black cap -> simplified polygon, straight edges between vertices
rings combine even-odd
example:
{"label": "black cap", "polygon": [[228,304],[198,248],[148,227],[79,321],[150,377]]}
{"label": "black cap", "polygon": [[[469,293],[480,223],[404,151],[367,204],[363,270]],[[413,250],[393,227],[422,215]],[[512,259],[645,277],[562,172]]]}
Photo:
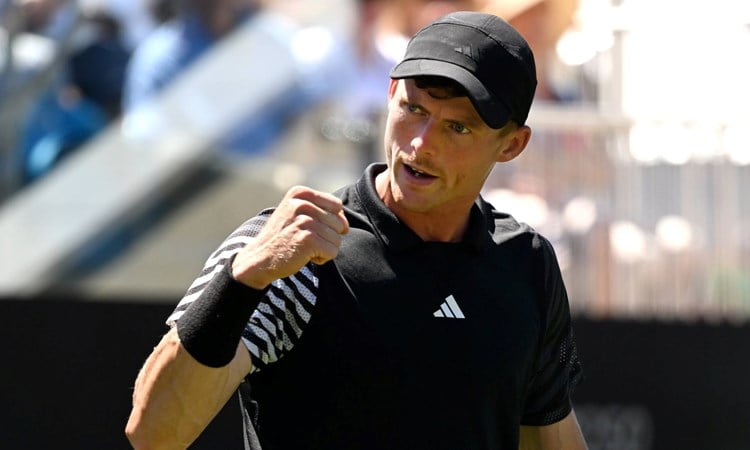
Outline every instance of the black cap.
{"label": "black cap", "polygon": [[521,125],[526,121],[537,84],[534,56],[526,40],[507,22],[494,15],[476,12],[455,12],[439,18],[416,33],[409,42],[403,60],[392,69],[390,77],[394,79],[411,78],[425,75],[446,77],[457,82],[465,88],[472,103],[486,124],[492,128],[502,128],[510,119]]}

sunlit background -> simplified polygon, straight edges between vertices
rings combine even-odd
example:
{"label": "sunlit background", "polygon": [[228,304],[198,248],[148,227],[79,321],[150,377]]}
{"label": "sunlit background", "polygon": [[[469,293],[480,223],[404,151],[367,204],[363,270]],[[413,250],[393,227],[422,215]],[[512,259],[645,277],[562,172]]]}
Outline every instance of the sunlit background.
{"label": "sunlit background", "polygon": [[[540,229],[555,242],[576,313],[598,317],[627,316],[678,319],[745,320],[750,314],[750,147],[750,6],[747,2],[619,1],[594,0],[449,2],[330,0],[326,2],[271,1],[180,73],[159,95],[96,122],[84,114],[66,119],[43,113],[47,96],[56,97],[64,110],[81,95],[68,78],[70,56],[101,39],[101,28],[89,18],[103,11],[120,22],[120,36],[129,55],[158,24],[143,11],[148,1],[4,1],[2,8],[0,79],[1,235],[0,292],[15,296],[64,289],[99,298],[115,295],[172,298],[180,294],[209,250],[240,220],[273,202],[288,185],[303,182],[332,190],[357,176],[365,163],[380,159],[378,136],[388,64],[399,56],[407,32],[430,15],[459,6],[490,10],[506,17],[528,36],[540,62],[540,89],[529,122],[535,133],[530,147],[521,159],[496,169],[485,195],[497,205]],[[66,131],[65,120],[94,121],[86,135],[63,152],[48,142]],[[45,25],[24,26],[23,16],[45,2],[56,4]],[[233,130],[258,126],[274,131],[254,141],[226,139]],[[110,69],[93,60],[83,70],[96,74]]]}
{"label": "sunlit background", "polygon": [[[0,0],[0,297],[31,299],[46,296],[103,302],[121,300],[165,304],[177,301],[216,245],[243,220],[277,201],[289,185],[303,183],[331,191],[357,178],[367,163],[382,160],[380,138],[388,71],[403,51],[407,36],[436,15],[457,8],[486,10],[504,16],[528,38],[538,59],[539,90],[529,120],[534,136],[523,156],[494,170],[483,195],[497,207],[536,227],[553,241],[564,275],[574,316],[588,320],[630,320],[743,325],[750,314],[750,2],[733,0],[487,0],[467,1],[393,0],[296,0],[230,1],[234,12],[243,3],[254,7],[237,26],[214,42],[198,42],[202,53],[179,71],[160,91],[137,98],[138,77],[132,73],[135,57],[168,19],[181,12],[168,0]],[[150,63],[179,58],[175,53],[159,55],[159,45],[151,45]],[[206,8],[227,2],[192,1]]]}

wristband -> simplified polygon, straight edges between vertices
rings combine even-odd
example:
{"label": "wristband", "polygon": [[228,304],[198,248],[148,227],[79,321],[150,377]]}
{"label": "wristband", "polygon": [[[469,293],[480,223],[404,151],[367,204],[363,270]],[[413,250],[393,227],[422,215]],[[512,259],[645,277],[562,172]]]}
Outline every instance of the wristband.
{"label": "wristband", "polygon": [[209,367],[221,367],[226,365],[233,359],[243,331],[251,315],[269,288],[258,290],[250,287],[234,279],[231,273],[231,260],[222,270],[216,273],[200,295],[177,321],[177,332],[182,345],[195,360]]}

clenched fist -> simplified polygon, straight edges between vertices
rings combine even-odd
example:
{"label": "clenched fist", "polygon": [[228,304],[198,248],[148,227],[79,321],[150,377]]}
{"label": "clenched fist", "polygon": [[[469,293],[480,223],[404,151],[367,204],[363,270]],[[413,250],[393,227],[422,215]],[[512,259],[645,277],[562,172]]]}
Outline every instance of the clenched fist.
{"label": "clenched fist", "polygon": [[235,256],[232,268],[234,278],[247,285],[257,289],[262,289],[269,285],[272,281],[292,275],[297,272],[310,261],[317,264],[322,264],[332,259],[337,255],[341,242],[341,236],[348,232],[349,226],[344,214],[341,200],[333,195],[302,186],[296,186],[289,190],[276,208],[259,234]]}

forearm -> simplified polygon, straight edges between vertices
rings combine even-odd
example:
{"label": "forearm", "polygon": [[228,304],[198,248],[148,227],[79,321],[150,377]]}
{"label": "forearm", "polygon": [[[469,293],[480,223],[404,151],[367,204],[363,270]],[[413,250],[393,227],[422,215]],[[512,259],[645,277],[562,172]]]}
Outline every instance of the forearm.
{"label": "forearm", "polygon": [[240,338],[253,312],[265,296],[271,282],[295,274],[310,261],[321,264],[335,257],[341,241],[341,236],[348,228],[341,201],[334,196],[302,187],[291,189],[269,218],[259,221],[263,228],[250,245],[243,246],[236,255],[217,264],[208,281],[196,292],[197,298],[174,318],[176,325],[162,340],[149,357],[137,378],[133,399],[133,409],[125,431],[136,449],[164,449],[185,448],[196,439],[223,406],[252,368],[251,356]]}
{"label": "forearm", "polygon": [[573,410],[569,415],[559,422],[550,425],[542,426],[520,426],[520,435],[519,450],[586,450],[587,446],[576,417]]}
{"label": "forearm", "polygon": [[251,368],[251,360],[242,342],[238,346],[235,356],[228,365],[217,368],[208,367],[196,361],[181,345],[176,330],[172,329],[164,337],[147,360],[137,378],[133,398],[133,407],[126,429],[126,435],[135,449],[185,449],[196,439],[229,399]]}

